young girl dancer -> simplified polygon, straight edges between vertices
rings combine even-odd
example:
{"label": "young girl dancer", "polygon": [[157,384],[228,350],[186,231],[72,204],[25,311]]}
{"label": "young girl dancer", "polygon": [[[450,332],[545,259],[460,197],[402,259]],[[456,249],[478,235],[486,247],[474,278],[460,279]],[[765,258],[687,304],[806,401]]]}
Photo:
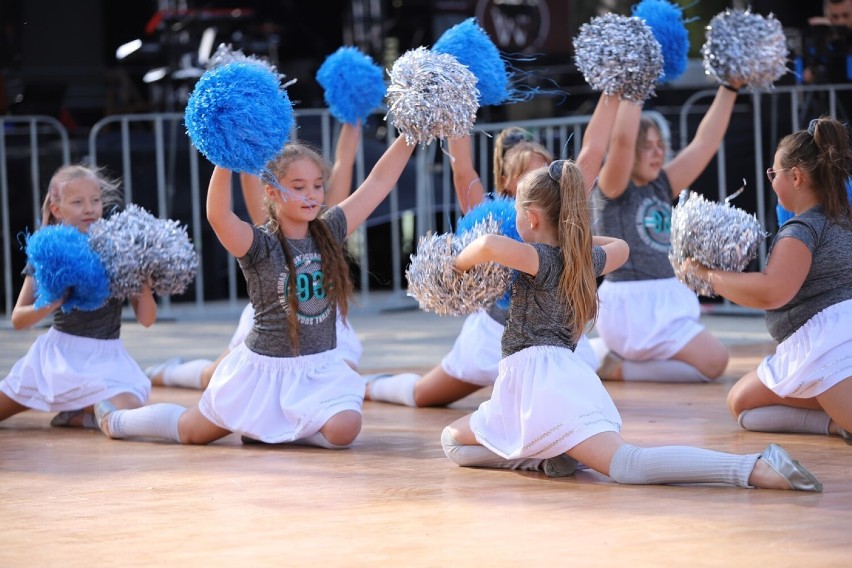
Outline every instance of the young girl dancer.
{"label": "young girl dancer", "polygon": [[[37,339],[25,356],[16,363],[0,385],[0,421],[28,409],[44,411],[62,411],[50,424],[57,426],[85,426],[93,404],[105,400],[117,408],[135,408],[146,402],[150,393],[150,383],[119,339],[122,313],[122,301],[109,299],[103,307],[89,311],[73,310],[67,313],[59,310],[65,299],[60,299],[38,310],[34,307],[36,285],[33,267],[28,264],[24,271],[26,276],[10,321],[16,329],[27,329],[53,313],[53,323],[48,332]],[[82,232],[87,232],[91,224],[102,216],[107,194],[111,203],[117,193],[117,182],[105,178],[100,171],[81,165],[61,166],[51,179],[44,205],[44,224],[63,224],[73,226]],[[141,293],[129,301],[138,321],[146,328],[156,321],[157,309],[150,287],[144,287]]]}
{"label": "young girl dancer", "polygon": [[575,163],[561,160],[527,174],[519,184],[516,202],[518,230],[524,242],[497,235],[482,236],[460,252],[453,264],[460,270],[467,270],[480,263],[495,261],[516,270],[506,328],[502,339],[503,357],[491,397],[474,412],[450,424],[441,435],[445,454],[460,466],[539,470],[551,475],[570,475],[577,460],[620,483],[637,484],[685,483],[726,483],[736,486],[821,491],[821,483],[777,445],[770,445],[762,454],[736,455],[689,447],[639,448],[626,443],[620,436],[621,417],[600,380],[574,353],[576,342],[597,313],[596,278],[624,264],[629,248],[623,240],[606,237],[592,237],[583,176]]}
{"label": "young girl dancer", "polygon": [[[197,359],[184,362],[181,357],[175,357],[145,369],[146,374],[154,385],[160,385],[202,389],[206,388],[217,367],[227,354],[243,342],[251,329],[254,319],[254,310],[250,302],[242,311],[237,328],[233,334],[226,349],[213,361],[206,359]],[[361,136],[361,124],[343,123],[339,132],[335,154],[335,160],[328,178],[326,195],[324,205],[328,208],[340,203],[351,191],[354,165]],[[262,181],[257,176],[241,173],[240,180],[243,197],[252,224],[260,226],[266,222],[267,215],[263,202],[264,191]],[[347,363],[356,371],[362,352],[362,345],[350,323],[338,315],[336,322],[338,349]]]}
{"label": "young girl dancer", "polygon": [[736,89],[720,85],[711,107],[703,118],[693,140],[671,161],[664,163],[665,147],[658,128],[649,120],[641,118],[642,106],[625,100],[620,103],[607,158],[593,194],[596,233],[621,238],[629,244],[632,253],[623,267],[607,276],[600,288],[600,312],[596,328],[601,342],[592,342],[602,360],[598,373],[605,380],[642,380],[666,382],[706,382],[718,378],[725,371],[729,357],[726,347],[699,323],[700,306],[696,295],[676,279],[668,258],[672,201],[700,175],[716,152],[726,132],[736,97]]}
{"label": "young girl dancer", "polygon": [[717,293],[741,305],[766,310],[767,329],[779,344],[775,353],[738,381],[727,395],[729,408],[743,428],[757,431],[838,434],[852,444],[852,327],[849,322],[852,312],[852,216],[845,186],[852,160],[846,127],[834,119],[822,118],[811,122],[808,128],[786,136],[780,142],[767,175],[781,205],[795,215],[778,230],[763,272],[733,273],[709,269],[693,263],[699,274],[710,282]]}
{"label": "young girl dancer", "polygon": [[[500,338],[503,334],[507,310],[495,304],[468,316],[452,349],[439,364],[422,376],[412,373],[372,376],[368,382],[366,399],[422,407],[448,405],[485,387],[493,385],[497,375],[500,358]],[[494,158],[494,178],[497,194],[514,197],[518,181],[526,172],[550,163],[554,158],[544,147],[533,141],[531,133],[515,126],[500,132],[495,139]],[[603,160],[610,131],[618,106],[618,96],[601,95],[585,134],[578,160],[584,173],[586,187],[591,188]],[[450,140],[454,186],[462,209],[465,213],[488,198],[473,164],[469,137]],[[598,360],[584,334],[577,345],[577,352],[590,367],[597,368]]]}
{"label": "young girl dancer", "polygon": [[364,381],[336,352],[335,320],[338,308],[344,317],[352,287],[341,242],[358,227],[392,190],[413,151],[402,136],[389,147],[360,187],[352,195],[320,216],[325,189],[327,163],[318,153],[301,144],[288,144],[268,167],[284,190],[265,184],[269,222],[258,228],[240,219],[231,208],[231,171],[216,166],[208,188],[207,217],[221,243],[240,263],[255,312],[254,325],[246,340],[227,355],[217,368],[198,405],[188,410],[175,404],[157,404],[130,411],[113,409],[109,404],[95,405],[96,417],[104,433],[112,438],[150,437],[203,445],[235,432],[264,443],[298,442],[329,448],[345,448],[352,443],[360,431]]}

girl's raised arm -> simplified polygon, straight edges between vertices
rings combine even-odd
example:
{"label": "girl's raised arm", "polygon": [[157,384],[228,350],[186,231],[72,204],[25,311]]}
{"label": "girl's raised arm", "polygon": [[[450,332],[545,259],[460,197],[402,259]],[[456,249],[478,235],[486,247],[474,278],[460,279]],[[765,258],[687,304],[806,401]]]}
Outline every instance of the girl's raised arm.
{"label": "girl's raised arm", "polygon": [[207,201],[207,218],[219,240],[228,252],[238,258],[244,256],[251,245],[253,238],[253,230],[251,225],[242,220],[233,212],[232,201],[232,178],[231,171],[216,165],[212,174],[208,188]]}
{"label": "girl's raised arm", "polygon": [[389,146],[360,187],[340,204],[346,217],[347,223],[347,236],[352,234],[387,196],[398,181],[415,147],[407,144],[404,137],[399,137]]}
{"label": "girl's raised arm", "polygon": [[598,186],[604,195],[609,199],[615,199],[621,196],[628,187],[635,160],[636,148],[642,109],[642,105],[632,102],[623,100],[619,102],[609,146],[609,154],[600,172]]}
{"label": "girl's raised arm", "polygon": [[479,176],[474,167],[472,155],[471,139],[469,135],[463,137],[450,139],[449,146],[450,161],[453,178],[453,182],[459,204],[463,215],[471,209],[483,201],[485,193]]}
{"label": "girl's raised arm", "polygon": [[610,142],[610,138],[618,109],[620,97],[602,93],[597,104],[583,136],[581,149],[577,157],[576,162],[583,175],[585,187],[588,193],[593,189],[595,180],[599,173]]}
{"label": "girl's raised arm", "polygon": [[678,196],[682,190],[688,188],[698,177],[702,173],[718,150],[727,130],[737,94],[724,86],[720,86],[709,109],[701,121],[693,139],[680,153],[663,167],[669,179],[674,197]]}
{"label": "girl's raised arm", "polygon": [[350,194],[352,183],[354,166],[358,148],[362,137],[361,123],[354,124],[344,123],[339,133],[335,153],[335,157],[328,183],[325,204],[329,208],[342,202]]}
{"label": "girl's raised arm", "polygon": [[257,225],[261,225],[266,222],[267,214],[263,203],[264,193],[262,180],[257,176],[242,172],[239,176],[244,201],[252,224]]}

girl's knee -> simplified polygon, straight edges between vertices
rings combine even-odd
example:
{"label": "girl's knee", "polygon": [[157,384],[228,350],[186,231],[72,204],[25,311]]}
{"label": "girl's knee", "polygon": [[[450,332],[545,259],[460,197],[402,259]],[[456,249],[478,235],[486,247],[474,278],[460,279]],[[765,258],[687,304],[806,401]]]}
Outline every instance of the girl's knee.
{"label": "girl's knee", "polygon": [[322,435],[326,438],[328,442],[336,446],[348,446],[352,444],[360,432],[362,424],[362,418],[360,413],[351,410],[338,413],[328,420],[321,430]]}

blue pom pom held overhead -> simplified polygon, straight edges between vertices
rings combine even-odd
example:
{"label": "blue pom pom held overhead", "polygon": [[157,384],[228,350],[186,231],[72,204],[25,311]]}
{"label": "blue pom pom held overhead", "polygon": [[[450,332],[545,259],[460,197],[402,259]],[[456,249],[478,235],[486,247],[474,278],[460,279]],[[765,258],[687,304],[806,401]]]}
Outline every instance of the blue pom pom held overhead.
{"label": "blue pom pom held overhead", "polygon": [[643,0],[632,7],[633,15],[644,20],[651,29],[655,37],[660,44],[664,61],[663,74],[659,79],[660,83],[670,82],[681,76],[686,69],[688,61],[689,39],[683,16],[683,8],[667,0]]}
{"label": "blue pom pom held overhead", "polygon": [[383,69],[368,56],[355,47],[343,46],[327,57],[318,70],[316,78],[324,90],[324,98],[331,114],[341,122],[353,124],[364,121],[372,111],[380,107],[387,91]]}
{"label": "blue pom pom held overhead", "polygon": [[487,34],[477,23],[475,18],[469,18],[444,32],[432,47],[432,51],[452,55],[461,63],[467,66],[476,77],[480,105],[498,105],[508,101],[513,97],[509,84],[511,76],[499,51]]}
{"label": "blue pom pom held overhead", "polygon": [[234,171],[259,174],[270,160],[276,156],[288,140],[294,121],[292,103],[280,85],[280,76],[272,71],[268,65],[247,59],[233,61],[210,69],[202,75],[189,98],[185,113],[185,122],[188,135],[197,149],[214,164]]}
{"label": "blue pom pom held overhead", "polygon": [[87,235],[72,226],[64,225],[51,225],[42,228],[26,238],[26,251],[29,264],[34,268],[35,292],[35,308],[42,308],[68,295],[61,309],[65,313],[75,309],[87,311],[98,308],[104,304],[109,295],[109,284],[105,268],[96,253],[90,248]]}

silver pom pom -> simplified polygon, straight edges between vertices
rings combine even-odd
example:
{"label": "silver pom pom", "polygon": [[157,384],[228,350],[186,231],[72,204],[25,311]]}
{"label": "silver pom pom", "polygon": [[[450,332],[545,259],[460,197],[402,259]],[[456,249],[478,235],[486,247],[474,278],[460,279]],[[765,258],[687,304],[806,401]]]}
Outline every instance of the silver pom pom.
{"label": "silver pom pom", "polygon": [[410,144],[422,143],[427,145],[436,139],[460,137],[470,133],[475,122],[479,95],[476,76],[452,55],[432,52],[424,47],[418,47],[403,54],[394,64],[390,72],[390,84],[387,90],[387,105],[393,124]]}
{"label": "silver pom pom", "polygon": [[742,272],[756,256],[761,242],[765,239],[766,233],[755,216],[733,206],[729,202],[719,203],[708,201],[702,195],[684,190],[677,205],[673,208],[671,220],[671,244],[669,258],[677,278],[696,293],[709,297],[716,296],[711,284],[684,266],[685,259],[691,258],[712,269],[736,272]]}
{"label": "silver pom pom", "polygon": [[418,301],[421,309],[441,315],[467,315],[492,304],[505,295],[512,281],[512,269],[493,262],[480,264],[465,272],[460,272],[453,267],[453,260],[467,245],[480,236],[490,233],[499,234],[499,225],[493,218],[489,217],[461,235],[449,234],[431,234],[420,238],[416,253],[411,256],[411,263],[405,272],[408,282],[407,294]]}
{"label": "silver pom pom", "polygon": [[[279,73],[276,67],[269,61],[258,57],[254,55],[246,55],[240,50],[234,50],[231,45],[222,43],[217,49],[208,61],[206,66],[208,70],[234,62],[238,62],[249,63],[259,65],[265,68],[271,73],[278,76],[280,80],[284,79],[287,75]],[[296,83],[297,79],[295,78],[282,84],[282,88],[286,88]]]}
{"label": "silver pom pom", "polygon": [[619,95],[626,100],[642,102],[655,95],[654,85],[663,73],[663,59],[662,50],[650,27],[642,19],[609,13],[595,18],[581,26],[578,36],[574,39],[575,61],[578,68],[591,88],[609,95]]}
{"label": "silver pom pom", "polygon": [[162,296],[182,293],[195,276],[198,266],[197,255],[184,228],[177,221],[158,219],[137,205],[130,204],[124,211],[93,223],[89,230],[90,243],[101,259],[107,269],[112,296],[122,300],[139,294],[144,284],[150,283],[155,293]]}
{"label": "silver pom pom", "polygon": [[745,84],[753,88],[770,88],[776,80],[787,72],[787,63],[788,51],[786,38],[781,24],[771,13],[768,17],[741,10],[727,10],[713,17],[706,29],[706,42],[701,48],[705,73],[724,83]]}

